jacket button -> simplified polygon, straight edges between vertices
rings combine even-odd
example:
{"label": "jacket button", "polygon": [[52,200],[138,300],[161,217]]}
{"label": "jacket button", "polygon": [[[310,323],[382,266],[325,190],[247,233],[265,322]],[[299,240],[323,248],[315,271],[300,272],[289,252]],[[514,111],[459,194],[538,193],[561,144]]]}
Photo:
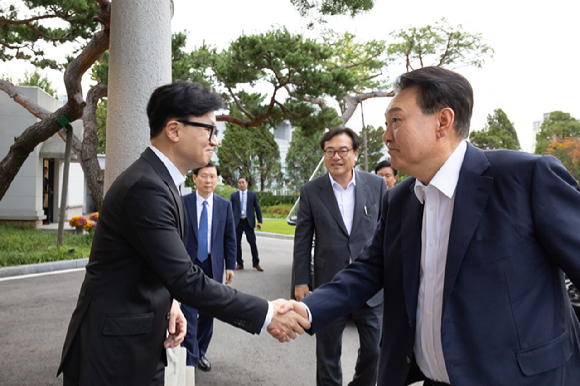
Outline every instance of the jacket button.
{"label": "jacket button", "polygon": [[407,364],[410,364],[411,362],[410,358],[407,356],[406,355],[406,360]]}

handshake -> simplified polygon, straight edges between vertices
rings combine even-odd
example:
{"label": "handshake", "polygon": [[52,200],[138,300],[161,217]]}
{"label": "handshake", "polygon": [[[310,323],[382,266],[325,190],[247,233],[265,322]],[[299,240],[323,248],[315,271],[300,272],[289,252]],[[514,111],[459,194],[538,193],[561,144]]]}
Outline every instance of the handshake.
{"label": "handshake", "polygon": [[296,334],[303,334],[305,329],[309,329],[311,325],[309,321],[309,313],[306,306],[302,303],[297,302],[293,300],[287,301],[283,299],[278,299],[271,302],[274,307],[274,312],[271,323],[267,327],[267,331],[276,339],[281,343],[288,342],[292,339],[296,339]]}

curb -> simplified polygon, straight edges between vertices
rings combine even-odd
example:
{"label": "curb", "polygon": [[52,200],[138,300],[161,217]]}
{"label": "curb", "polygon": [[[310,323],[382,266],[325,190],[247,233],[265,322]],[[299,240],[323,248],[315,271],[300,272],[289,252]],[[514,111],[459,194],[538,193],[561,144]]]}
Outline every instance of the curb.
{"label": "curb", "polygon": [[[88,264],[88,258],[81,258],[83,259],[68,260],[64,260],[51,262],[4,267],[0,268],[0,278],[50,272],[70,269],[83,268]],[[294,239],[294,235],[288,235],[273,233],[259,231],[255,235],[260,237],[290,240]]]}
{"label": "curb", "polygon": [[0,278],[41,273],[70,269],[83,268],[88,264],[88,258],[81,258],[83,259],[65,260],[50,262],[6,267],[0,268]]}

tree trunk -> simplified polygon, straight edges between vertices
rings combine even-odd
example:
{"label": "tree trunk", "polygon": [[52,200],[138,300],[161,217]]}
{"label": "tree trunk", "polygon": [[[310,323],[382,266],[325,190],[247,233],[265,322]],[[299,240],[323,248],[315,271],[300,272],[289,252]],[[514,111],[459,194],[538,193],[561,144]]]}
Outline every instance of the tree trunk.
{"label": "tree trunk", "polygon": [[103,200],[104,180],[104,173],[101,169],[98,162],[97,155],[98,142],[97,133],[98,129],[96,119],[96,112],[98,103],[101,98],[107,95],[107,86],[102,84],[98,84],[89,90],[87,97],[87,103],[82,116],[84,130],[84,134],[81,149],[80,163],[84,173],[91,195],[96,207],[96,211],[100,211]]}
{"label": "tree trunk", "polygon": [[61,194],[61,202],[59,210],[58,226],[57,239],[57,246],[63,246],[64,224],[65,216],[69,182],[70,158],[72,141],[73,129],[69,124],[66,128],[67,133],[66,137],[66,141],[65,154],[63,176]]}
{"label": "tree trunk", "polygon": [[[67,104],[53,113],[42,117],[42,121],[36,123],[25,130],[20,136],[16,138],[8,153],[0,163],[0,200],[3,198],[22,165],[37,145],[46,140],[59,131],[62,127],[57,121],[64,117],[71,123],[82,116],[85,103],[82,96],[81,77],[109,47],[109,29],[98,31],[78,56],[70,62],[64,74],[64,78],[68,99]],[[22,105],[35,115],[49,112],[34,105],[28,99],[28,106],[22,102],[22,98],[18,98],[5,90],[11,86],[15,90],[13,85],[0,79],[0,89],[7,92],[14,100]],[[103,7],[98,18],[102,20],[110,20],[110,7]]]}

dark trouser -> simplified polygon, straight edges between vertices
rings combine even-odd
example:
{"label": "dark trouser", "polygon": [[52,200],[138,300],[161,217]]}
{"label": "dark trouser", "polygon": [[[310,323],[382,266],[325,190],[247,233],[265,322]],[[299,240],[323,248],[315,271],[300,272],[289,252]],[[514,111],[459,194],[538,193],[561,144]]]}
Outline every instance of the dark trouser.
{"label": "dark trouser", "polygon": [[[165,365],[161,359],[158,364],[157,368],[152,380],[148,386],[164,386],[165,376]],[[63,373],[63,386],[82,386],[79,380],[73,378],[68,376],[67,374]]]}
{"label": "dark trouser", "polygon": [[237,248],[237,264],[243,266],[242,251],[241,245],[242,233],[245,232],[247,241],[250,245],[252,256],[252,260],[254,266],[259,264],[258,252],[256,244],[256,238],[255,234],[254,229],[249,226],[247,219],[241,219],[237,227],[236,226]]}
{"label": "dark trouser", "polygon": [[430,380],[431,379],[426,379],[424,382],[423,386],[450,386],[449,384],[443,383],[438,382]]}
{"label": "dark trouser", "polygon": [[354,376],[350,386],[374,386],[377,381],[377,367],[382,324],[382,304],[374,307],[370,307],[366,305],[336,320],[316,333],[317,381],[317,386],[342,386],[342,371],[340,358],[342,350],[342,336],[350,314],[355,322],[359,334],[360,346]]}
{"label": "dark trouser", "polygon": [[[187,321],[187,331],[186,336],[181,345],[185,348],[187,353],[186,358],[186,366],[196,366],[200,357],[206,354],[209,345],[213,334],[213,317],[188,306],[182,303],[181,308]],[[200,267],[208,277],[213,278],[213,274],[211,266],[211,254],[207,260],[202,263],[196,258],[193,259],[194,264]]]}

